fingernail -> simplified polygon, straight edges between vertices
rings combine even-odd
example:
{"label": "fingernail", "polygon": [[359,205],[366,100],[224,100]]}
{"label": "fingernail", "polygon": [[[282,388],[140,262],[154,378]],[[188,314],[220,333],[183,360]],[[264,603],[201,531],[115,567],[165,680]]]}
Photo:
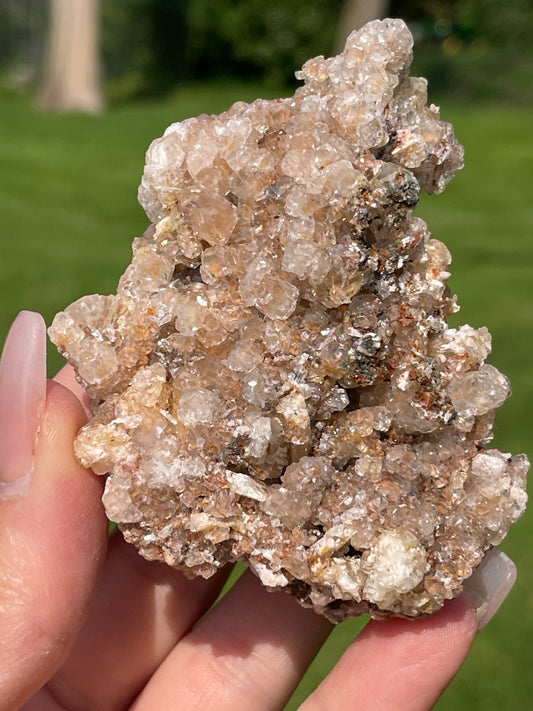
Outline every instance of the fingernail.
{"label": "fingernail", "polygon": [[491,549],[486,553],[482,562],[472,575],[464,584],[464,590],[476,610],[478,621],[478,631],[487,625],[496,613],[512,588],[516,580],[517,572],[515,563],[504,553],[497,549]]}
{"label": "fingernail", "polygon": [[6,340],[0,361],[0,498],[23,494],[27,490],[33,471],[34,452],[46,395],[46,327],[41,314],[23,310],[13,322]]}

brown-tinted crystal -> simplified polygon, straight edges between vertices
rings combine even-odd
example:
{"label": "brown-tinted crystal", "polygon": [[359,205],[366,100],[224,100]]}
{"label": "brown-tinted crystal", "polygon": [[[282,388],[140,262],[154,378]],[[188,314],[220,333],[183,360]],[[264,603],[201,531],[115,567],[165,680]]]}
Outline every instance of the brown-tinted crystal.
{"label": "brown-tinted crystal", "polygon": [[526,458],[488,449],[494,412],[511,392],[506,377],[484,362],[491,348],[487,329],[448,328],[446,317],[458,309],[446,283],[451,254],[412,213],[421,192],[441,192],[463,163],[463,150],[435,105],[426,106],[426,81],[408,76],[413,38],[401,20],[375,21],[351,35],[341,56],[308,60],[297,76],[305,81],[292,98],[236,104],[219,116],[203,116],[172,125],[149,148],[139,198],[153,224],[133,245],[133,257],[114,296],[85,296],[57,316],[50,330],[51,338],[68,358],[91,397],[93,417],[76,438],[76,453],[82,463],[107,477],[104,501],[108,514],[145,557],[165,561],[190,576],[210,576],[229,561],[245,560],[267,587],[284,589],[335,622],[368,610],[374,617],[424,615],[458,594],[487,549],[500,542],[525,507]]}

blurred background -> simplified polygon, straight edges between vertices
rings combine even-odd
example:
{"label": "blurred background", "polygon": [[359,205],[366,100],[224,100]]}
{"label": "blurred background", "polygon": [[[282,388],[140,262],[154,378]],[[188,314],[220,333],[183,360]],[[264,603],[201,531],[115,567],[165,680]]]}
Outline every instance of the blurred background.
{"label": "blurred background", "polygon": [[[514,393],[497,418],[495,445],[505,451],[533,453],[530,440],[533,423],[533,200],[533,5],[529,0],[308,0],[93,0],[0,0],[0,342],[20,308],[40,310],[49,324],[55,312],[85,293],[110,293],[129,260],[131,240],[144,231],[148,221],[135,200],[146,147],[171,122],[202,113],[219,113],[235,101],[289,95],[295,87],[294,72],[308,57],[340,51],[348,33],[368,19],[387,16],[404,17],[416,38],[413,74],[428,77],[431,101],[441,105],[443,118],[454,123],[458,137],[465,144],[467,166],[441,197],[426,197],[417,209],[437,238],[445,242],[455,256],[450,283],[462,307],[453,324],[487,325],[494,336],[492,363],[511,377]],[[436,706],[439,710],[519,711],[531,708],[533,688],[530,648],[533,637],[533,572],[530,550],[533,540],[533,518],[525,514],[501,547],[518,562],[519,580],[498,616],[479,636],[467,664]],[[365,620],[353,620],[338,627],[286,708],[294,709],[329,670]],[[49,354],[50,374],[62,364],[52,347]]]}

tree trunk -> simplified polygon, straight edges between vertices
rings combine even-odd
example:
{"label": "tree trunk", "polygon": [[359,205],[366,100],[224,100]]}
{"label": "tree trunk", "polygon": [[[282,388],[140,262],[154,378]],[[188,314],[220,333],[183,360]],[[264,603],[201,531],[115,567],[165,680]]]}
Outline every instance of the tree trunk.
{"label": "tree trunk", "polygon": [[99,17],[98,0],[51,0],[51,9],[47,72],[40,100],[41,107],[65,111],[80,111],[90,113],[99,113],[103,108],[103,101],[100,80],[98,37]]}
{"label": "tree trunk", "polygon": [[345,0],[341,13],[336,37],[335,48],[337,54],[343,50],[347,37],[353,30],[358,29],[371,20],[382,19],[388,15],[390,4],[390,0]]}

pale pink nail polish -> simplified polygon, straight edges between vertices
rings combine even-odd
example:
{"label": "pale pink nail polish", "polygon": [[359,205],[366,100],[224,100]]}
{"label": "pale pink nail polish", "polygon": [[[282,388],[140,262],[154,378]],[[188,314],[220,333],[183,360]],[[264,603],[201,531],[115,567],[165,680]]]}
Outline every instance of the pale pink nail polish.
{"label": "pale pink nail polish", "polygon": [[46,326],[41,314],[22,310],[13,323],[7,337],[0,361],[0,497],[4,497],[22,494],[27,488],[31,479],[36,442],[46,397]]}
{"label": "pale pink nail polish", "polygon": [[469,579],[464,584],[464,591],[476,609],[478,620],[478,631],[486,626],[501,606],[513,586],[516,579],[517,571],[514,562],[504,553],[495,547],[487,552],[482,562]]}

